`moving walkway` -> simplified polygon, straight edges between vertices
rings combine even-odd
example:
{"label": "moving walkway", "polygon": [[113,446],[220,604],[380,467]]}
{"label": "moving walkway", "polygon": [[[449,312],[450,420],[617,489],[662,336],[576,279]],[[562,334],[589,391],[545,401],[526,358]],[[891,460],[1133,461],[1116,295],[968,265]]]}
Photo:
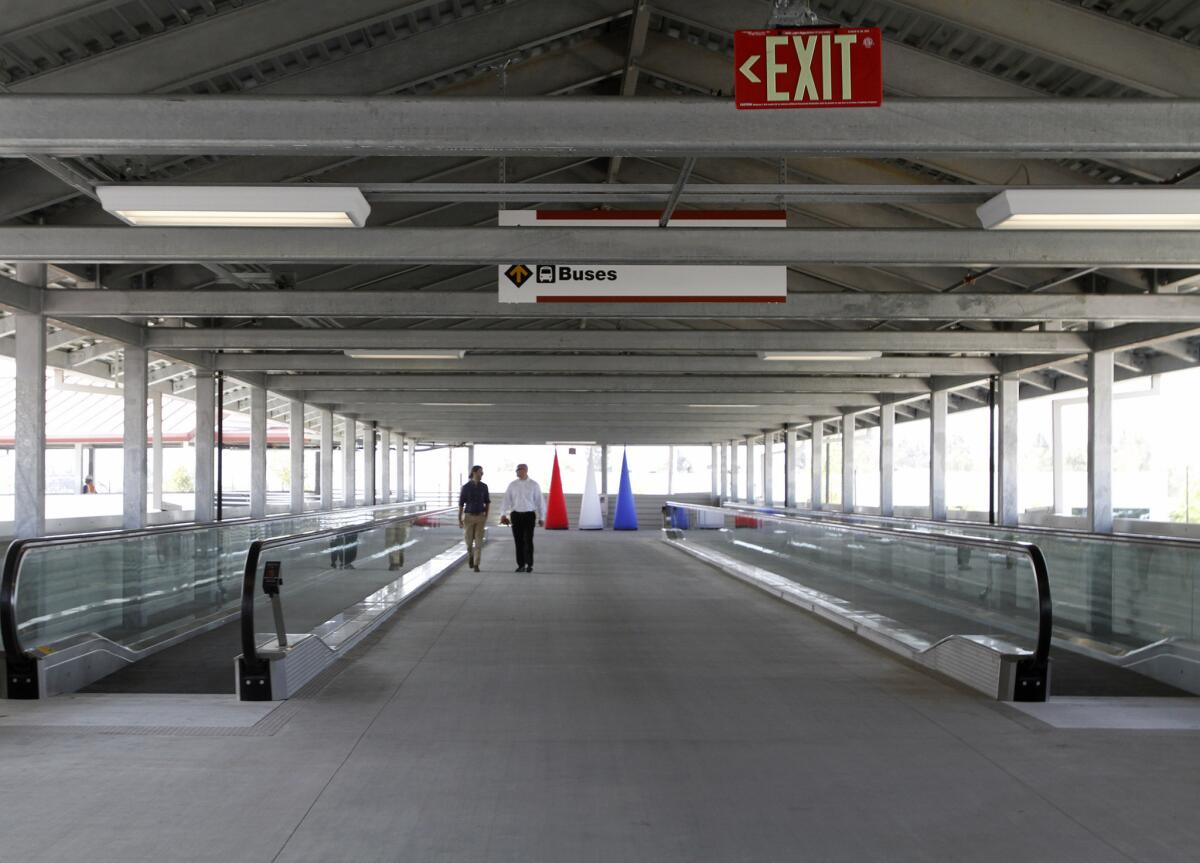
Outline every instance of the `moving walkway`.
{"label": "moving walkway", "polygon": [[820,616],[912,662],[949,676],[998,700],[1044,701],[1049,690],[1049,655],[1052,621],[1049,573],[1040,550],[1031,543],[934,534],[920,535],[878,527],[839,524],[759,512],[751,512],[672,502],[671,528],[665,529],[665,538],[679,549],[776,596]]}
{"label": "moving walkway", "polygon": [[[90,685],[104,691],[234,691],[233,660],[237,653],[246,566],[255,543],[319,536],[328,544],[328,534],[355,538],[353,554],[363,562],[356,566],[347,540],[325,552],[326,572],[339,574],[336,590],[325,590],[332,601],[341,601],[348,590],[378,590],[373,537],[384,536],[389,525],[437,521],[422,503],[409,503],[252,520],[21,540],[10,545],[0,585],[0,619],[5,657],[5,694],[11,698],[35,698],[80,690]],[[409,567],[419,562],[415,542],[406,556]],[[403,574],[384,565],[388,583]]]}
{"label": "moving walkway", "polygon": [[[1052,638],[1054,693],[1078,695],[1181,695],[1200,692],[1200,648],[1196,600],[1200,583],[1200,542],[1125,534],[1100,535],[1079,531],[1039,527],[1010,528],[963,522],[948,522],[757,506],[729,501],[723,508],[744,518],[782,517],[812,524],[892,531],[912,544],[934,536],[1035,544],[1045,557],[1053,600]],[[975,569],[978,550],[956,549],[951,571],[967,573]],[[996,603],[1001,600],[994,588],[981,588],[983,603]]]}

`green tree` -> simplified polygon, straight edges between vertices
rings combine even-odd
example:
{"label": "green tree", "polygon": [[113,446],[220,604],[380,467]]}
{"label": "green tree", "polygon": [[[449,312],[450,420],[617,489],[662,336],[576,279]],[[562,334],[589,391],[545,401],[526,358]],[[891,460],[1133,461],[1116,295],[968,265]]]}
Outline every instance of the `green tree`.
{"label": "green tree", "polygon": [[164,490],[168,492],[177,493],[193,492],[195,490],[192,474],[182,465],[177,467],[173,473],[166,480]]}

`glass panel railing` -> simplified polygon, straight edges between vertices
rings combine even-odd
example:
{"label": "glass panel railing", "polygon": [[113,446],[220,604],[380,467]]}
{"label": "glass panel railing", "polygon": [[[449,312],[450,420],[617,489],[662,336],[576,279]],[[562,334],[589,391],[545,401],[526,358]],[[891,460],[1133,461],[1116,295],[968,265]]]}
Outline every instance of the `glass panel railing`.
{"label": "glass panel railing", "polygon": [[227,617],[238,611],[242,576],[248,548],[254,540],[361,524],[425,509],[423,503],[403,503],[263,519],[14,541],[6,557],[0,603],[6,658],[10,667],[29,655],[46,654],[65,642],[82,637],[100,637],[132,652],[151,650],[185,632]]}
{"label": "glass panel railing", "polygon": [[[974,535],[1008,541],[1035,543],[1046,557],[1055,599],[1055,638],[1105,654],[1121,657],[1166,642],[1200,642],[1200,542],[1169,537],[1146,537],[1128,534],[1102,535],[1073,530],[1038,527],[1004,527],[975,523],[949,522],[794,509],[769,511],[836,523],[895,528],[953,536]],[[732,504],[731,508],[748,512],[767,512],[766,508]]]}
{"label": "glass panel railing", "polygon": [[894,626],[929,646],[953,635],[991,636],[1032,652],[1043,673],[1048,656],[1051,626],[1049,588],[1044,561],[1037,547],[1027,543],[881,528],[671,502],[671,524],[680,539],[693,547],[706,548],[847,604],[862,613],[884,616]]}
{"label": "glass panel railing", "polygon": [[287,648],[280,640],[281,632],[316,636],[334,651],[358,631],[357,624],[399,604],[431,582],[436,575],[424,564],[462,544],[462,531],[457,522],[457,510],[448,508],[308,535],[264,540],[252,544],[241,579],[243,669],[251,676],[262,675],[266,663],[259,652],[268,646]]}

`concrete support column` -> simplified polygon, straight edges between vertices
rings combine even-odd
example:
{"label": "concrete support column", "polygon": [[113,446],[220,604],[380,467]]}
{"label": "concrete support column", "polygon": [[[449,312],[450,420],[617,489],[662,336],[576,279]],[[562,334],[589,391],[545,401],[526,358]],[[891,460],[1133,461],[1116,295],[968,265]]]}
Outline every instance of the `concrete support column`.
{"label": "concrete support column", "polygon": [[727,441],[720,444],[721,452],[721,498],[723,502],[730,496],[730,445]]}
{"label": "concrete support column", "polygon": [[675,449],[673,445],[668,445],[668,496],[673,495],[673,482],[675,470]]}
{"label": "concrete support column", "polygon": [[1113,385],[1114,379],[1114,351],[1098,351],[1089,355],[1087,364],[1088,376],[1088,505],[1089,529],[1097,533],[1111,533],[1113,529],[1112,483]]}
{"label": "concrete support column", "polygon": [[822,509],[824,480],[823,474],[824,470],[824,424],[820,421],[813,421],[810,446],[811,509],[817,510]]}
{"label": "concrete support column", "polygon": [[754,447],[754,437],[748,434],[745,438],[746,490],[746,499],[748,503],[754,503],[756,498],[755,492],[754,473],[754,466],[755,454]]}
{"label": "concrete support column", "polygon": [[375,427],[373,423],[364,423],[362,430],[364,470],[364,484],[363,495],[365,504],[370,507],[376,503],[376,477],[375,473],[377,448],[377,436]]}
{"label": "concrete support column", "polygon": [[[14,538],[36,537],[45,534],[46,394],[45,374],[46,358],[46,323],[41,315],[15,312],[15,364],[14,399],[15,421],[14,470]],[[18,280],[41,287],[45,281],[45,265],[18,265]]]}
{"label": "concrete support column", "polygon": [[195,403],[194,502],[194,518],[197,523],[209,523],[214,520],[215,484],[215,420],[216,412],[214,375],[210,370],[196,369],[194,393]]}
{"label": "concrete support column", "polygon": [[397,435],[397,441],[396,466],[397,476],[396,480],[397,496],[397,501],[405,501],[411,497],[406,482],[407,441],[405,435]]}
{"label": "concrete support column", "polygon": [[305,487],[304,466],[304,402],[292,398],[289,402],[290,506],[292,514],[301,514],[304,510],[304,491]]}
{"label": "concrete support column", "polygon": [[948,391],[936,391],[931,394],[930,433],[930,495],[931,519],[936,520],[946,520],[947,514],[945,490],[946,472],[946,431],[948,411]]}
{"label": "concrete support column", "polygon": [[791,508],[797,506],[796,483],[796,461],[797,433],[794,427],[787,425],[784,430],[784,489],[785,507]]}
{"label": "concrete support column", "polygon": [[152,394],[151,401],[153,409],[152,428],[152,511],[163,511],[163,459],[162,422],[163,400],[161,391],[156,391]]}
{"label": "concrete support column", "polygon": [[608,452],[609,448],[607,444],[601,445],[600,488],[600,493],[606,500],[608,492]]}
{"label": "concrete support column", "polygon": [[894,464],[895,442],[895,405],[881,405],[880,422],[880,450],[879,459],[880,481],[880,516],[890,517],[894,515]]}
{"label": "concrete support column", "polygon": [[731,497],[735,500],[740,499],[738,453],[739,443],[736,439],[730,441],[730,464],[731,486]]}
{"label": "concrete support column", "polygon": [[842,417],[842,511],[846,513],[853,513],[855,504],[855,461],[854,444],[856,420],[856,413],[846,413]]}
{"label": "concrete support column", "polygon": [[1002,376],[998,382],[997,405],[998,409],[997,432],[997,512],[998,524],[1006,526],[1016,526],[1019,520],[1018,503],[1018,470],[1019,464],[1018,429],[1019,378],[1015,376]]}
{"label": "concrete support column", "polygon": [[391,456],[392,434],[389,429],[381,429],[379,435],[379,453],[381,461],[380,471],[381,487],[379,493],[380,503],[386,504],[391,503]]}
{"label": "concrete support column", "polygon": [[[1088,527],[1094,533],[1111,533],[1113,528],[1112,474],[1114,351],[1100,351],[1089,354],[1087,363],[1088,381]],[[1085,571],[1085,596],[1088,632],[1101,639],[1108,639],[1113,632],[1116,559],[1108,543],[1096,543],[1089,553]]]}
{"label": "concrete support column", "polygon": [[417,442],[415,438],[409,440],[409,481],[410,497],[416,499],[418,492],[418,480],[416,467],[417,463]]}
{"label": "concrete support column", "polygon": [[773,471],[774,457],[773,449],[774,432],[763,430],[763,496],[765,505],[770,506],[774,505]]}
{"label": "concrete support column", "polygon": [[333,510],[333,451],[334,425],[332,411],[323,409],[320,412],[320,475],[321,479],[320,496],[320,510],[325,511]]}
{"label": "concrete support column", "polygon": [[124,404],[123,525],[124,529],[140,529],[146,524],[147,471],[147,407],[148,387],[147,350],[140,347],[126,346],[124,350],[124,372],[123,376]]}
{"label": "concrete support column", "polygon": [[348,507],[357,506],[356,479],[355,473],[356,467],[357,425],[353,417],[348,416],[344,418],[343,431],[343,453],[344,473],[343,504]]}
{"label": "concrete support column", "polygon": [[711,483],[710,481],[711,491],[710,496],[714,501],[719,498],[721,493],[720,482],[720,463],[719,444],[712,442],[710,451]]}
{"label": "concrete support column", "polygon": [[262,387],[250,386],[251,413],[250,417],[250,518],[260,518],[266,516],[267,406],[267,391]]}

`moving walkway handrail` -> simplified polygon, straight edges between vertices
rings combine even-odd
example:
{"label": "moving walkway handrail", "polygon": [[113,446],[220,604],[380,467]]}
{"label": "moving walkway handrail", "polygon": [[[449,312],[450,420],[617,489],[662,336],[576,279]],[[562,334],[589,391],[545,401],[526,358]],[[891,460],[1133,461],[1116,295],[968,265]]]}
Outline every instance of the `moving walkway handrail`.
{"label": "moving walkway handrail", "polygon": [[[989,551],[1004,551],[1027,556],[1034,572],[1038,606],[1038,625],[1035,651],[1030,661],[1033,668],[1043,672],[1048,666],[1053,620],[1048,571],[1044,555],[1036,544],[1020,541],[952,534],[934,534],[897,527],[879,527],[809,518],[797,515],[781,515],[753,510],[753,518],[784,524],[802,523],[806,525],[894,537],[925,539],[957,547],[980,548]],[[666,505],[683,509],[701,510],[736,516],[739,510],[735,507],[715,507],[668,500]]]}
{"label": "moving walkway handrail", "polygon": [[257,575],[262,554],[268,549],[341,536],[351,531],[364,532],[399,523],[415,522],[421,519],[457,513],[456,507],[429,510],[378,520],[360,525],[347,525],[341,527],[252,541],[248,550],[243,576],[241,602],[241,635],[244,669],[247,674],[261,674],[267,663],[258,653],[255,639],[254,606]]}
{"label": "moving walkway handrail", "polygon": [[949,519],[942,521],[921,517],[885,516],[859,512],[849,513],[832,510],[816,510],[800,507],[778,507],[732,500],[724,503],[721,508],[733,511],[740,510],[750,513],[774,513],[789,516],[840,521],[844,523],[851,519],[862,519],[885,524],[913,523],[937,529],[958,528],[1036,533],[1076,540],[1092,540],[1110,543],[1149,544],[1159,547],[1170,546],[1196,551],[1200,549],[1200,539],[1196,538],[1123,532],[1097,533],[1082,529],[1029,524],[1003,525],[959,519]]}
{"label": "moving walkway handrail", "polygon": [[11,542],[5,556],[0,582],[0,640],[9,664],[34,661],[36,657],[27,653],[20,640],[17,616],[17,589],[21,563],[26,553],[31,549],[92,542],[156,537],[208,530],[225,526],[240,527],[299,517],[352,512],[356,510],[369,510],[420,503],[416,501],[400,501],[395,503],[373,505],[369,507],[348,507],[332,510],[315,510],[299,514],[293,513],[276,514],[257,518],[242,518],[203,523],[193,522],[125,530],[119,529],[16,539]]}

